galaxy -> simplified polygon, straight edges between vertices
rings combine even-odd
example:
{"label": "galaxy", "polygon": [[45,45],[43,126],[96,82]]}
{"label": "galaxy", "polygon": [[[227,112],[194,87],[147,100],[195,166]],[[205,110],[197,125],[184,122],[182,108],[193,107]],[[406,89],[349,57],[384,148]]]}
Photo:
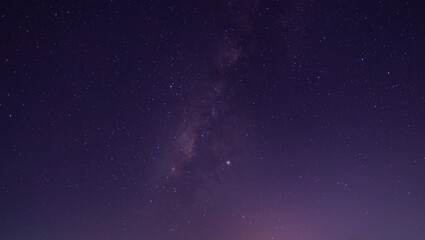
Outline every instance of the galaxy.
{"label": "galaxy", "polygon": [[324,1],[274,0],[122,1],[118,0],[68,1],[6,1],[0,4],[0,239],[11,240],[278,240],[424,240],[425,233],[425,5],[417,1]]}

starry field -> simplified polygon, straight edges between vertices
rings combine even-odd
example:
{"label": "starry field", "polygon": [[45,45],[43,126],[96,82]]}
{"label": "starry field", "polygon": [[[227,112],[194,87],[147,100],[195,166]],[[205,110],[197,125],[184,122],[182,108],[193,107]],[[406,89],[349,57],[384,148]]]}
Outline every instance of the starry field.
{"label": "starry field", "polygon": [[355,240],[424,240],[425,235],[425,5],[421,1],[239,0],[230,1],[214,0],[179,1],[163,0],[139,1],[110,0],[72,1],[5,1],[0,3],[0,239],[9,240]]}

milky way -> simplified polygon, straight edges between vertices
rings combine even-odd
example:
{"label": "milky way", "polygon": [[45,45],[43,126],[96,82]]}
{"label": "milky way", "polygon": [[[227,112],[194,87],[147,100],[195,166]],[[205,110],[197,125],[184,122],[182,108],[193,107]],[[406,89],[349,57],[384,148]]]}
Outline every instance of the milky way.
{"label": "milky way", "polygon": [[[169,184],[182,181],[190,182],[195,181],[203,190],[199,190],[194,194],[204,194],[211,186],[221,182],[226,170],[233,162],[237,163],[246,161],[243,156],[246,147],[242,136],[249,134],[240,128],[241,124],[249,125],[249,119],[244,116],[245,112],[236,110],[237,106],[230,106],[231,99],[239,94],[228,83],[231,79],[230,72],[243,67],[238,65],[239,60],[248,58],[250,53],[253,49],[252,30],[254,26],[253,21],[249,20],[250,12],[258,4],[251,1],[240,1],[231,6],[225,7],[225,3],[218,4],[217,14],[220,21],[228,22],[227,28],[217,30],[211,34],[210,45],[214,47],[208,58],[202,63],[210,65],[204,72],[195,73],[195,77],[188,82],[190,90],[187,94],[186,98],[177,109],[177,114],[179,118],[177,129],[168,145],[160,160],[160,178],[170,179]],[[220,16],[221,11],[229,13]],[[231,154],[235,151],[239,154]]]}

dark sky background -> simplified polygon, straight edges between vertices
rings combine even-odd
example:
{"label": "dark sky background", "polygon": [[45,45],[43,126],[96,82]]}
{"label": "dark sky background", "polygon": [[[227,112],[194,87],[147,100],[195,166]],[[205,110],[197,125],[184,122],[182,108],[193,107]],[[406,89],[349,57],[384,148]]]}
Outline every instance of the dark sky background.
{"label": "dark sky background", "polygon": [[419,1],[341,1],[261,0],[133,1],[0,1],[0,239],[11,240],[49,239],[58,240],[300,240],[424,240],[425,234],[425,6]]}

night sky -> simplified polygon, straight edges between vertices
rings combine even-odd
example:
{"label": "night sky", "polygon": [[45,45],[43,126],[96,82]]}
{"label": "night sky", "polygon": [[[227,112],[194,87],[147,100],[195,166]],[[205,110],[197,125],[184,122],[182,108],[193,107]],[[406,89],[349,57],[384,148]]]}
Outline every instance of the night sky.
{"label": "night sky", "polygon": [[11,240],[273,240],[424,240],[425,235],[425,6],[419,1],[344,1],[262,0],[130,1],[109,0],[97,1],[0,1],[0,239]]}

